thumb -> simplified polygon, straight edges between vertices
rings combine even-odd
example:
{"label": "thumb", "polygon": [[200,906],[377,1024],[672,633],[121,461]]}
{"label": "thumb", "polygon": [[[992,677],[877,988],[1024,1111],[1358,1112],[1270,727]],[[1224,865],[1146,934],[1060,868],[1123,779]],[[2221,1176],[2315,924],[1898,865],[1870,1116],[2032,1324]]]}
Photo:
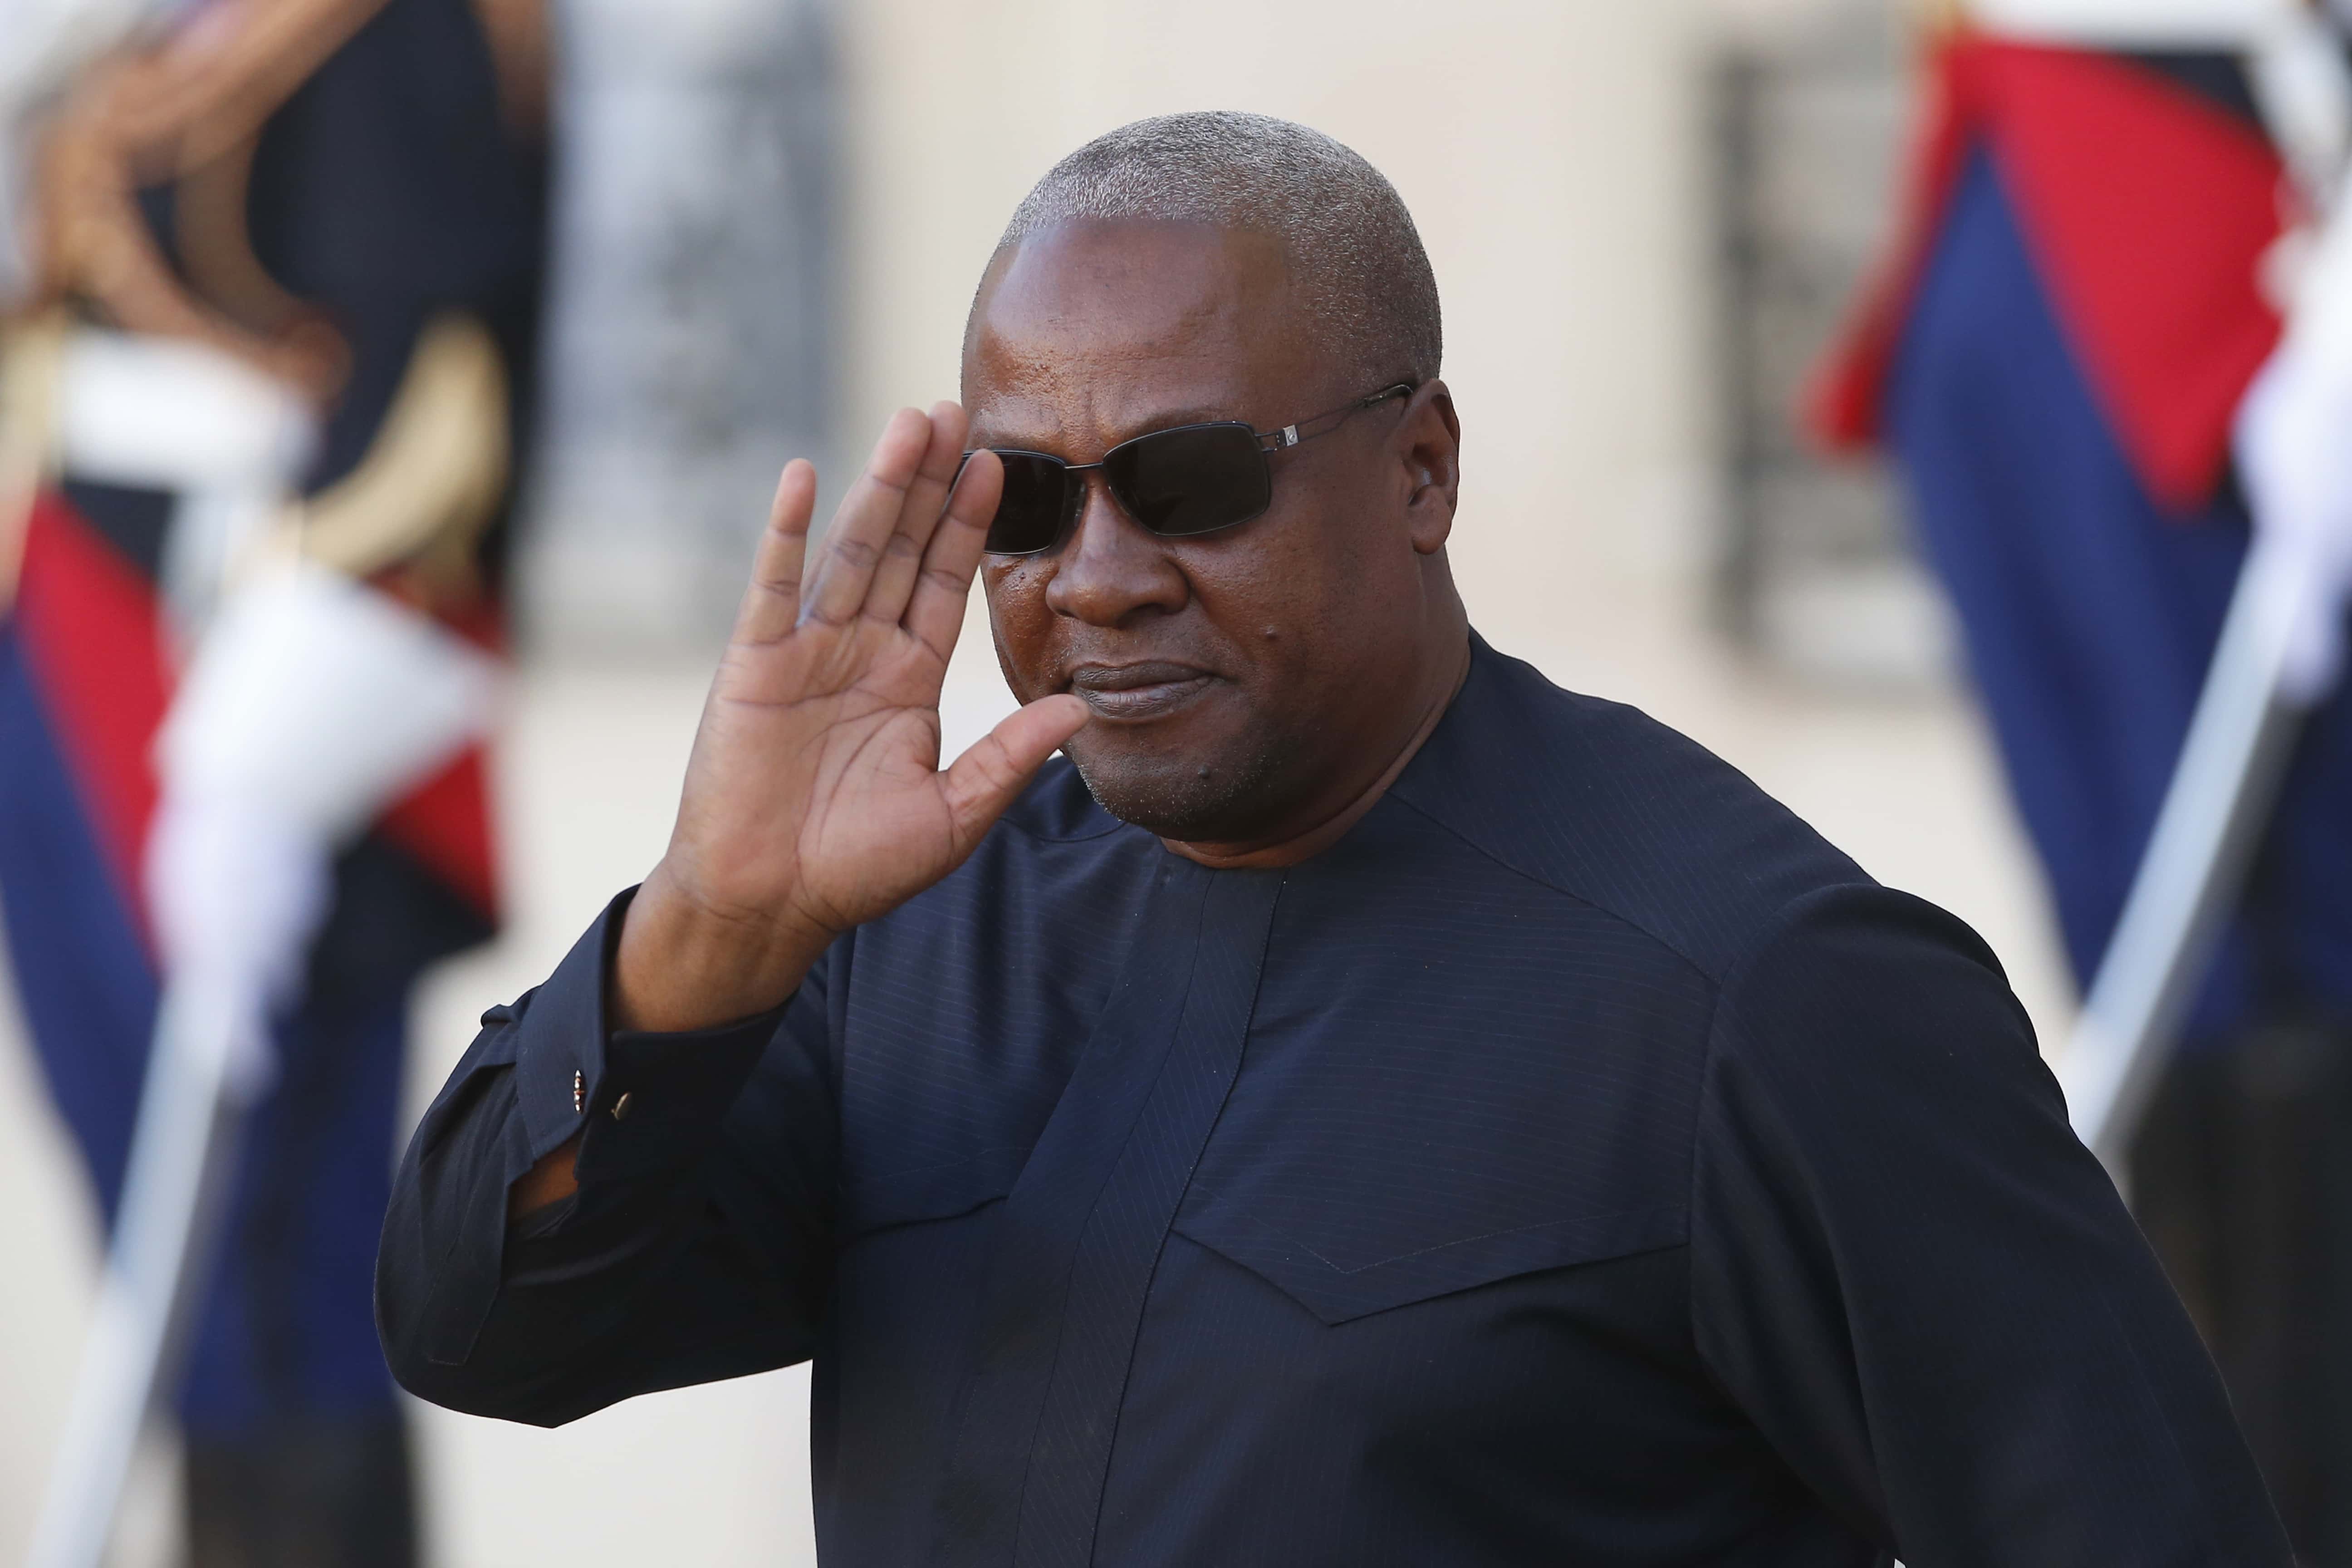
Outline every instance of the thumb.
{"label": "thumb", "polygon": [[1085,703],[1066,692],[1041,699],[1008,716],[957,759],[945,773],[944,791],[952,817],[958,858],[969,852],[1055,751],[1082,728],[1088,715]]}

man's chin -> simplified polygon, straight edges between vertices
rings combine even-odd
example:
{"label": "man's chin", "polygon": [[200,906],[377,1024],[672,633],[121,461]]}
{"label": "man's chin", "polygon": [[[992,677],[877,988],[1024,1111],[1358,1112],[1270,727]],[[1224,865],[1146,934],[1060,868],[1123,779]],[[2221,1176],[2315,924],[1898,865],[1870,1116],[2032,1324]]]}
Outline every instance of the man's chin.
{"label": "man's chin", "polygon": [[1270,754],[1249,754],[1238,762],[1204,762],[1195,757],[1143,756],[1085,743],[1082,739],[1065,749],[1097,803],[1110,815],[1163,838],[1180,842],[1241,843],[1259,838],[1281,814],[1273,783],[1277,770]]}

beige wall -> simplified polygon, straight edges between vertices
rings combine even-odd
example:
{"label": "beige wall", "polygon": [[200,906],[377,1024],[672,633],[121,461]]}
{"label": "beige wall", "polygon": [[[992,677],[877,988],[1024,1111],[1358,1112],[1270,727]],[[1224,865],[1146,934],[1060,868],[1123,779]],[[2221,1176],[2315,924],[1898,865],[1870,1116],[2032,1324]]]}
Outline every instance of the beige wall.
{"label": "beige wall", "polygon": [[1524,642],[1545,632],[1553,588],[1605,556],[1688,556],[1699,447],[1697,129],[1691,6],[1684,0],[1477,0],[1452,6],[1384,0],[1320,0],[1276,5],[1236,0],[1052,0],[956,8],[928,0],[875,0],[843,11],[845,86],[857,110],[849,153],[844,449],[856,452],[894,406],[954,395],[960,330],[972,287],[1013,205],[1054,160],[1097,132],[1144,114],[1231,107],[1300,119],[1345,141],[1389,174],[1417,217],[1446,307],[1446,370],[1465,428],[1465,501],[1456,555],[1477,621],[1499,640]]}

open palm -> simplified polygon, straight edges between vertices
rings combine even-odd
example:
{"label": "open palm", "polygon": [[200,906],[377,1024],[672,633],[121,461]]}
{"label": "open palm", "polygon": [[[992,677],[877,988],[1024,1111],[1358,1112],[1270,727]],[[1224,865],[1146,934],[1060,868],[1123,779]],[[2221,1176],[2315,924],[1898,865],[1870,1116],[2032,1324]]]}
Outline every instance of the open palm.
{"label": "open palm", "polygon": [[959,866],[1042,763],[1086,721],[1085,705],[1068,695],[1045,698],[1012,715],[941,772],[939,696],[1003,479],[992,454],[976,454],[957,479],[967,420],[959,406],[943,402],[928,415],[903,409],[887,426],[865,472],[844,501],[813,565],[803,572],[814,489],[814,470],[798,460],[783,471],[751,583],[700,721],[672,840],[656,877],[701,912],[774,941],[818,942],[884,913]]}

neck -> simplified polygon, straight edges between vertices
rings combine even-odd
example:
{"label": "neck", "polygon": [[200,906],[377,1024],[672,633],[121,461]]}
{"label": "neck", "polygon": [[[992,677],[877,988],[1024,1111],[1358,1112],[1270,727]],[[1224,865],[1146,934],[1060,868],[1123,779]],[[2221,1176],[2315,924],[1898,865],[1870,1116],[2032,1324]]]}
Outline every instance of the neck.
{"label": "neck", "polygon": [[1285,830],[1281,837],[1262,840],[1219,843],[1162,839],[1168,850],[1214,869],[1282,868],[1297,864],[1334,846],[1384,795],[1433,731],[1465,680],[1471,661],[1466,623],[1452,643],[1451,657],[1433,661],[1429,679],[1422,681],[1413,725],[1393,754],[1370,782],[1333,810],[1321,814],[1304,830]]}

